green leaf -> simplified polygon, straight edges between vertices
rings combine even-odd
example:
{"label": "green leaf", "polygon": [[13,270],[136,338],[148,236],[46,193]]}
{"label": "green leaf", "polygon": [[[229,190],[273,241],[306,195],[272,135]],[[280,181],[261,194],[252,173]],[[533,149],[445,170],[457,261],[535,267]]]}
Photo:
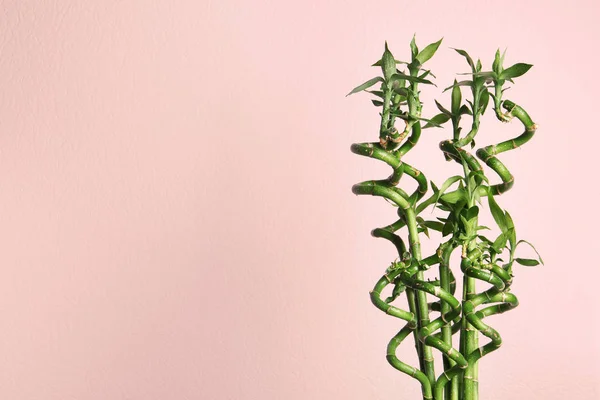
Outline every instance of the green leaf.
{"label": "green leaf", "polygon": [[460,87],[458,84],[457,80],[455,78],[454,82],[454,86],[455,85],[452,90],[451,99],[451,105],[452,113],[455,115],[459,115],[462,98]]}
{"label": "green leaf", "polygon": [[505,79],[506,80],[518,77],[523,75],[534,65],[522,63],[518,63],[506,69],[500,74],[499,78],[501,79]]}
{"label": "green leaf", "polygon": [[496,253],[501,253],[504,248],[505,248],[506,244],[507,238],[505,233],[501,233],[498,237],[494,242],[492,245],[492,247]]}
{"label": "green leaf", "polygon": [[475,66],[472,59],[466,51],[459,49],[453,48],[454,50],[464,57],[465,57],[468,63],[471,67],[473,69],[475,69]]}
{"label": "green leaf", "polygon": [[450,204],[458,203],[458,202],[462,200],[466,200],[466,191],[463,189],[459,189],[459,190],[445,194],[441,196],[442,200]]}
{"label": "green leaf", "polygon": [[487,88],[484,87],[480,95],[481,96],[480,101],[480,114],[484,114],[489,102],[489,93],[487,89]]}
{"label": "green leaf", "polygon": [[416,34],[414,34],[410,44],[412,59],[415,60],[418,54],[418,48],[416,44]]}
{"label": "green leaf", "polygon": [[395,60],[392,54],[388,49],[387,40],[385,43],[385,49],[382,58],[382,70],[385,80],[389,80],[392,75],[396,72],[396,65]]}
{"label": "green leaf", "polygon": [[[393,85],[393,87],[392,89],[395,93],[407,98],[410,92],[407,88],[398,86],[399,85]],[[396,82],[398,82],[397,80]]]}
{"label": "green leaf", "polygon": [[467,80],[465,81],[461,81],[454,84],[444,89],[443,93],[444,92],[448,90],[457,86],[471,86],[473,85],[473,81]]}
{"label": "green leaf", "polygon": [[482,65],[480,59],[478,59],[475,67],[475,72],[480,72],[482,68]]}
{"label": "green leaf", "polygon": [[444,225],[442,231],[442,236],[444,237],[453,232],[455,224],[454,225],[453,219],[449,218]]}
{"label": "green leaf", "polygon": [[466,219],[470,221],[470,220],[477,217],[479,213],[479,209],[477,206],[473,206],[466,210]]}
{"label": "green leaf", "polygon": [[445,225],[440,222],[436,221],[424,221],[422,224],[427,227],[433,230],[441,232],[443,229],[443,225]]}
{"label": "green leaf", "polygon": [[430,238],[428,229],[426,228],[428,227],[419,227],[417,230],[418,233],[423,233],[429,238]]}
{"label": "green leaf", "polygon": [[383,78],[378,76],[378,77],[373,78],[362,84],[358,86],[351,91],[346,96],[365,90],[379,82],[383,82]]}
{"label": "green leaf", "polygon": [[526,266],[535,266],[540,264],[540,262],[538,260],[532,259],[516,258],[515,261],[520,264]]}
{"label": "green leaf", "polygon": [[451,115],[452,113],[441,105],[438,101],[434,99],[434,101],[439,110],[443,113],[447,115]]}
{"label": "green leaf", "polygon": [[436,198],[436,205],[439,200],[441,196],[444,192],[446,190],[452,185],[458,181],[463,180],[465,179],[461,176],[457,175],[449,178],[443,183],[438,192]]}
{"label": "green leaf", "polygon": [[382,101],[376,100],[371,100],[373,104],[373,105],[378,106],[383,106],[384,103]]}
{"label": "green leaf", "polygon": [[479,72],[472,72],[462,73],[458,73],[458,75],[471,75],[474,77],[494,78],[496,77],[496,73],[492,71],[481,71]]}
{"label": "green leaf", "polygon": [[507,234],[509,242],[511,246],[511,250],[517,249],[516,248],[516,232],[514,227],[514,223],[508,211],[505,211],[505,218],[507,226]]}
{"label": "green leaf", "polygon": [[472,113],[468,106],[465,104],[464,104],[460,107],[459,112],[460,116],[461,115],[465,114],[472,115]]}
{"label": "green leaf", "polygon": [[496,223],[504,234],[507,230],[507,224],[505,214],[502,210],[498,205],[490,191],[488,191],[488,203],[493,217]]}
{"label": "green leaf", "polygon": [[537,254],[542,265],[544,264],[543,260],[541,256],[535,247],[529,242],[525,240],[519,240],[516,245],[517,246],[521,243],[525,243],[529,245],[536,253]]}
{"label": "green leaf", "polygon": [[419,64],[423,64],[430,59],[431,59],[439,47],[443,39],[443,38],[438,41],[427,46],[420,52],[418,54],[415,58],[421,63]]}
{"label": "green leaf", "polygon": [[396,80],[406,80],[412,82],[427,84],[431,84],[435,86],[437,86],[431,82],[431,81],[414,76],[408,75],[406,75],[402,73],[397,73],[393,75],[392,75],[390,79],[391,82],[394,82]]}
{"label": "green leaf", "polygon": [[437,127],[441,127],[441,123],[442,124],[446,122],[450,119],[450,116],[446,114],[442,113],[440,113],[433,117],[428,121],[426,125],[423,126],[423,129],[429,128],[434,126]]}
{"label": "green leaf", "polygon": [[[383,64],[382,60],[381,59],[371,65],[372,66],[382,66]],[[403,61],[402,61],[395,59],[395,64],[408,64],[407,62]]]}
{"label": "green leaf", "polygon": [[501,67],[502,67],[500,59],[501,58],[499,49],[498,48],[496,54],[495,52],[495,57],[494,61],[492,65],[492,70],[498,74],[502,73],[501,72]]}
{"label": "green leaf", "polygon": [[376,91],[364,90],[368,93],[370,93],[374,95],[383,99],[384,98],[384,94],[383,91]]}

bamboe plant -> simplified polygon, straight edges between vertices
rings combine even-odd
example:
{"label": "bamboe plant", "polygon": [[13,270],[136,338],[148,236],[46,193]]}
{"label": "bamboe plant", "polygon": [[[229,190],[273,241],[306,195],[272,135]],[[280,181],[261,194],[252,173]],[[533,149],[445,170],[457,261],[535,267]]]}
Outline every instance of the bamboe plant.
{"label": "bamboe plant", "polygon": [[[397,61],[386,45],[382,56],[373,66],[380,67],[381,74],[354,88],[349,94],[365,91],[375,96],[371,103],[382,110],[378,141],[352,144],[351,149],[353,153],[383,161],[392,168],[392,174],[386,179],[364,181],[354,185],[351,191],[358,195],[380,196],[398,208],[398,218],[394,223],[372,230],[372,236],[386,239],[394,245],[398,256],[387,268],[370,293],[371,301],[379,310],[406,322],[388,344],[386,358],[393,367],[417,380],[421,387],[422,399],[449,400],[478,400],[478,362],[484,356],[500,347],[502,341],[499,333],[483,321],[486,317],[508,311],[519,304],[511,289],[514,263],[532,267],[542,262],[541,257],[534,259],[516,257],[516,249],[523,243],[533,247],[529,242],[517,239],[514,223],[509,213],[500,207],[495,197],[511,189],[515,178],[497,155],[518,148],[530,140],[538,128],[523,107],[503,97],[506,83],[526,73],[532,65],[519,62],[504,70],[504,55],[497,51],[490,71],[482,71],[481,61],[474,62],[465,50],[453,49],[467,60],[470,69],[465,80],[456,81],[443,91],[450,93],[450,104],[448,108],[435,100],[439,113],[429,118],[423,117],[419,85],[432,85],[434,76],[424,65],[434,56],[441,43],[441,39],[419,51],[414,37],[410,44],[411,62]],[[403,160],[407,153],[417,145],[423,129],[441,127],[449,122],[453,137],[441,142],[439,147],[446,160],[457,163],[462,173],[450,177],[438,186],[428,180],[421,171]],[[523,132],[517,137],[477,149],[474,156],[469,150],[475,147],[475,137],[479,134],[481,117],[490,107],[500,122],[507,123],[516,118],[523,127]],[[397,358],[396,349],[411,334],[414,339],[419,365],[411,365]],[[430,236],[430,231],[440,232],[442,239],[434,254],[423,256],[421,252],[421,235]],[[482,233],[489,228],[479,225],[479,215],[486,204],[498,228],[499,234],[492,236]],[[456,280],[451,265],[451,255],[460,250],[463,292],[459,297],[456,293]],[[416,182],[417,188],[409,194],[398,185],[405,174]],[[442,214],[434,219],[426,219],[419,215],[430,206]],[[434,350],[442,353],[443,364],[436,374]],[[393,304],[402,294],[406,294],[408,310]],[[436,265],[437,279],[425,279],[425,272],[432,271]],[[500,178],[495,182],[486,174],[483,164]],[[382,299],[382,293],[389,285],[393,288],[390,296]],[[462,88],[470,90],[470,99],[463,99]],[[488,288],[477,292],[477,281]],[[458,349],[453,344],[454,335],[458,335]],[[467,133],[462,135],[463,125],[469,126]],[[463,124],[464,119],[470,119],[470,124]],[[428,303],[428,295],[436,300]]]}

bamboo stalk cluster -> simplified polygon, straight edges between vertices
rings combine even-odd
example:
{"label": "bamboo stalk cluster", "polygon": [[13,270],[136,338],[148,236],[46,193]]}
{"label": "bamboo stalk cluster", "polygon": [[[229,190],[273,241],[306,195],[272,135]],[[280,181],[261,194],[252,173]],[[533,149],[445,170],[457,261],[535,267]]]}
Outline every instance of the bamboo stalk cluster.
{"label": "bamboo stalk cluster", "polygon": [[[419,51],[413,36],[410,63],[396,60],[386,45],[382,58],[373,65],[381,68],[382,74],[353,89],[349,94],[365,91],[374,95],[373,104],[382,109],[378,142],[354,143],[350,148],[353,153],[383,161],[393,169],[392,173],[387,179],[365,181],[352,186],[353,194],[383,197],[398,208],[398,219],[392,224],[372,230],[372,236],[389,240],[396,248],[398,255],[372,289],[370,295],[372,303],[383,312],[407,322],[388,343],[386,357],[391,366],[419,381],[423,400],[474,400],[478,398],[478,361],[487,354],[499,348],[502,342],[500,334],[483,321],[486,317],[511,310],[518,305],[518,300],[510,290],[514,262],[531,267],[543,261],[516,257],[517,246],[528,241],[518,240],[511,215],[499,206],[494,198],[513,187],[514,177],[497,156],[504,152],[518,148],[533,137],[537,126],[522,107],[509,100],[503,99],[504,85],[527,72],[532,66],[520,62],[504,70],[504,55],[497,50],[491,71],[483,71],[480,59],[476,63],[465,50],[455,49],[467,62],[471,69],[468,80],[456,81],[443,92],[451,91],[450,107],[446,108],[436,100],[440,113],[428,119],[422,117],[419,84],[432,84],[428,77],[435,77],[424,65],[437,51],[442,41],[435,42]],[[441,126],[449,122],[452,126],[453,138],[441,142],[439,146],[446,160],[458,163],[462,168],[462,174],[450,177],[438,187],[427,179],[421,171],[404,161],[404,157],[418,142],[423,129]],[[523,133],[506,141],[477,149],[474,156],[466,147],[475,148],[475,138],[479,131],[481,118],[490,103],[499,121],[508,122],[516,118],[523,126]],[[413,367],[396,356],[397,349],[410,334],[414,339],[420,365]],[[478,225],[478,216],[485,201],[500,231],[497,237],[488,237],[482,233],[487,227]],[[423,234],[429,237],[429,230],[441,232],[442,240],[434,254],[422,257],[420,238]],[[458,299],[456,280],[450,264],[451,255],[460,250],[463,294]],[[418,186],[411,194],[398,186],[404,174],[416,181]],[[430,205],[444,214],[434,220],[426,220],[419,215]],[[443,371],[436,373],[434,350],[443,354]],[[501,179],[496,183],[491,183],[484,170],[482,162]],[[408,310],[392,304],[403,294],[407,296]],[[439,276],[434,280],[425,280],[424,273],[436,266]],[[471,118],[468,134],[462,135],[462,118]],[[461,88],[470,88],[471,99],[463,100]],[[383,299],[382,293],[389,286],[393,287],[391,296]],[[477,293],[476,281],[488,287]],[[453,335],[458,335],[458,349],[453,344]],[[437,300],[428,303],[428,295]],[[379,83],[379,90],[370,89]]]}

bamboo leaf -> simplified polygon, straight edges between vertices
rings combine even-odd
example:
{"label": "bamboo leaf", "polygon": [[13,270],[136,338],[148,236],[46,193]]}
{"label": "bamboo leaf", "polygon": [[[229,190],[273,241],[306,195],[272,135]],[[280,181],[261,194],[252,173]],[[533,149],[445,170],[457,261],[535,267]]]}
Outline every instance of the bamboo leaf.
{"label": "bamboo leaf", "polygon": [[515,261],[520,264],[526,266],[535,266],[540,264],[540,262],[538,260],[532,259],[516,258]]}
{"label": "bamboo leaf", "polygon": [[457,85],[453,87],[451,97],[451,105],[452,113],[459,116],[462,98],[460,87],[457,84],[458,83],[456,79],[454,81],[454,85]]}
{"label": "bamboo leaf", "polygon": [[498,48],[496,54],[495,52],[495,57],[494,61],[492,65],[492,70],[498,74],[502,73],[501,72],[502,65],[500,59],[500,51]]}
{"label": "bamboo leaf", "polygon": [[382,70],[385,80],[389,80],[391,76],[395,73],[396,69],[396,65],[395,60],[392,54],[388,49],[387,40],[385,43],[385,49],[382,58]]}
{"label": "bamboo leaf", "polygon": [[474,77],[494,78],[498,77],[497,76],[497,74],[493,71],[482,71],[478,72],[471,72],[461,73],[457,73],[457,75],[471,75]]}
{"label": "bamboo leaf", "polygon": [[507,234],[509,242],[511,246],[511,250],[517,249],[516,248],[517,244],[516,239],[516,233],[513,220],[508,211],[505,211],[505,218],[507,226]]}
{"label": "bamboo leaf", "polygon": [[470,221],[471,220],[479,215],[479,209],[477,206],[473,206],[466,210],[466,219]]}
{"label": "bamboo leaf", "polygon": [[434,99],[434,101],[439,110],[443,113],[449,115],[453,114],[452,113],[441,105],[438,101]]}
{"label": "bamboo leaf", "polygon": [[535,247],[529,242],[525,240],[519,240],[516,245],[518,247],[519,244],[521,243],[525,243],[531,247],[536,253],[538,256],[539,260],[543,266],[544,263],[543,260],[541,256]]}
{"label": "bamboo leaf", "polygon": [[453,220],[449,218],[444,225],[442,231],[442,236],[444,237],[453,232],[454,230],[454,224]]}
{"label": "bamboo leaf", "polygon": [[441,222],[435,221],[425,221],[424,220],[423,225],[433,230],[441,232],[443,229],[443,225]]}
{"label": "bamboo leaf", "polygon": [[384,94],[383,91],[376,91],[364,90],[368,93],[370,93],[374,95],[383,99],[384,98]]}
{"label": "bamboo leaf", "polygon": [[383,82],[383,78],[378,76],[378,77],[373,78],[360,85],[356,87],[350,92],[345,96],[347,96],[365,90],[379,82]]}
{"label": "bamboo leaf", "polygon": [[454,50],[464,57],[465,57],[468,63],[471,67],[473,69],[475,69],[475,66],[472,59],[466,51],[459,49],[453,48]]}
{"label": "bamboo leaf", "polygon": [[421,52],[420,51],[416,57],[416,59],[421,63],[419,64],[423,64],[430,59],[431,59],[439,47],[443,39],[443,38],[438,41],[430,44],[424,48]]}
{"label": "bamboo leaf", "polygon": [[435,85],[431,81],[414,76],[408,75],[401,73],[397,73],[393,75],[392,75],[390,79],[392,83],[395,80],[406,80],[412,82]]}
{"label": "bamboo leaf", "polygon": [[459,112],[460,116],[461,115],[465,114],[472,115],[472,113],[468,106],[465,104],[464,104],[460,107]]}
{"label": "bamboo leaf", "polygon": [[[372,66],[382,66],[383,64],[382,60],[381,59],[371,65]],[[395,59],[395,64],[408,64],[408,62],[402,61]]]}
{"label": "bamboo leaf", "polygon": [[494,242],[492,245],[493,250],[497,253],[501,253],[504,248],[505,248],[506,244],[507,238],[505,233],[501,233],[498,237]]}
{"label": "bamboo leaf", "polygon": [[435,206],[444,192],[446,190],[452,185],[458,181],[463,180],[465,179],[461,176],[457,175],[449,178],[445,181],[444,182],[440,188],[436,196]]}
{"label": "bamboo leaf", "polygon": [[482,90],[480,101],[480,114],[484,114],[489,102],[489,93],[487,89],[487,88],[484,87]]}
{"label": "bamboo leaf", "polygon": [[463,189],[459,189],[459,190],[445,194],[441,197],[443,201],[448,203],[451,204],[457,203],[461,200],[466,200],[466,191]]}
{"label": "bamboo leaf", "polygon": [[440,113],[428,120],[427,124],[423,126],[423,129],[429,128],[434,126],[437,127],[441,127],[441,123],[442,124],[446,122],[450,119],[450,116],[444,113]]}
{"label": "bamboo leaf", "polygon": [[384,103],[382,101],[376,100],[371,100],[373,104],[373,105],[378,106],[383,106]]}
{"label": "bamboo leaf", "polygon": [[502,210],[498,205],[490,191],[488,191],[488,203],[493,217],[496,223],[504,234],[507,230],[507,226],[505,214]]}
{"label": "bamboo leaf", "polygon": [[499,78],[501,79],[505,79],[506,80],[518,77],[523,75],[534,65],[522,63],[518,63],[506,69],[500,74]]}
{"label": "bamboo leaf", "polygon": [[461,81],[454,84],[444,89],[443,93],[444,92],[448,90],[457,86],[471,86],[473,85],[473,81],[467,80],[465,81]]}
{"label": "bamboo leaf", "polygon": [[416,44],[416,34],[414,34],[412,39],[410,43],[410,47],[411,51],[412,59],[415,60],[418,54],[418,48]]}

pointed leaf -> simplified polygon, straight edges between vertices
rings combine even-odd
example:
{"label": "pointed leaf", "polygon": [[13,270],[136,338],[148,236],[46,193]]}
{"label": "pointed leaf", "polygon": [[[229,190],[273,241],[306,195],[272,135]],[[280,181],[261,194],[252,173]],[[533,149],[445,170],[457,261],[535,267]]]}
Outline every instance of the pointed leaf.
{"label": "pointed leaf", "polygon": [[431,82],[431,81],[414,76],[402,74],[403,73],[397,73],[393,75],[392,76],[390,80],[392,83],[396,80],[406,80],[412,82],[427,84],[431,84],[435,86],[437,86]]}
{"label": "pointed leaf", "polygon": [[[371,65],[372,66],[382,66],[383,64],[382,60],[381,59]],[[402,61],[395,59],[395,64],[408,64],[408,62]]]}
{"label": "pointed leaf", "polygon": [[370,93],[374,95],[383,99],[384,98],[384,94],[383,91],[376,91],[364,90],[368,93]]}
{"label": "pointed leaf", "polygon": [[432,43],[427,46],[420,52],[417,54],[416,59],[421,63],[419,64],[423,64],[430,59],[431,59],[439,47],[443,39],[443,38],[438,41],[434,43]]}
{"label": "pointed leaf", "polygon": [[425,221],[424,220],[423,225],[433,230],[441,232],[443,229],[443,225],[441,222],[435,221]]}
{"label": "pointed leaf", "polygon": [[444,92],[448,90],[457,86],[471,86],[473,85],[473,81],[468,80],[466,81],[461,81],[454,84],[444,89],[443,93]]}
{"label": "pointed leaf", "polygon": [[434,99],[434,101],[438,109],[443,113],[449,115],[451,115],[451,112],[441,105],[438,101]]}
{"label": "pointed leaf", "polygon": [[423,125],[423,129],[429,128],[434,126],[437,127],[441,127],[441,123],[442,124],[446,122],[450,119],[450,116],[446,114],[442,113],[438,114],[430,119],[424,127]]}
{"label": "pointed leaf", "polygon": [[417,55],[418,55],[418,48],[416,44],[416,34],[414,34],[410,44],[412,59],[415,60]]}
{"label": "pointed leaf", "polygon": [[457,175],[449,178],[443,183],[438,192],[436,198],[435,205],[438,202],[441,196],[444,192],[446,190],[452,185],[458,181],[465,179],[461,176]]}
{"label": "pointed leaf", "polygon": [[505,248],[506,244],[507,238],[505,233],[501,233],[498,237],[494,242],[492,245],[492,247],[496,253],[501,253],[504,248]]}
{"label": "pointed leaf", "polygon": [[497,76],[495,72],[491,71],[481,71],[479,72],[473,72],[461,73],[457,73],[457,75],[471,75],[475,77],[495,78]]}
{"label": "pointed leaf", "polygon": [[510,79],[518,77],[523,75],[534,65],[522,63],[518,63],[506,69],[500,74],[499,78],[502,79]]}
{"label": "pointed leaf", "polygon": [[383,82],[383,78],[378,76],[378,77],[373,78],[358,86],[351,91],[346,96],[365,90],[379,82]]}
{"label": "pointed leaf", "polygon": [[541,256],[535,247],[529,242],[525,240],[519,240],[516,245],[517,246],[521,243],[525,243],[529,245],[536,253],[537,254],[542,265],[544,264],[543,260]]}
{"label": "pointed leaf", "polygon": [[465,114],[472,115],[472,113],[468,106],[465,104],[464,104],[460,107],[459,112],[460,116],[461,115]]}
{"label": "pointed leaf", "polygon": [[454,115],[458,115],[460,109],[462,98],[460,87],[458,84],[457,80],[455,78],[454,82],[454,86],[455,85],[452,90],[451,99],[451,106],[452,112]]}
{"label": "pointed leaf", "polygon": [[501,72],[500,50],[498,48],[497,51],[495,54],[494,62],[493,62],[492,66],[492,70],[498,74]]}
{"label": "pointed leaf", "polygon": [[500,228],[503,233],[507,231],[507,226],[505,214],[500,207],[499,207],[492,194],[491,191],[488,191],[488,203],[493,217],[496,223]]}
{"label": "pointed leaf", "polygon": [[526,266],[535,266],[540,264],[540,262],[538,260],[532,259],[516,258],[515,261],[520,264]]}
{"label": "pointed leaf", "polygon": [[488,89],[484,87],[480,95],[480,114],[484,114],[489,102],[489,94]]}
{"label": "pointed leaf", "polygon": [[396,69],[396,65],[395,60],[392,54],[388,49],[387,40],[385,43],[385,49],[382,58],[382,70],[385,80],[389,80],[391,76],[395,73]]}
{"label": "pointed leaf", "polygon": [[471,67],[473,70],[475,67],[475,66],[472,59],[466,51],[459,49],[454,48],[454,50],[458,52],[461,55],[465,57],[468,63]]}

